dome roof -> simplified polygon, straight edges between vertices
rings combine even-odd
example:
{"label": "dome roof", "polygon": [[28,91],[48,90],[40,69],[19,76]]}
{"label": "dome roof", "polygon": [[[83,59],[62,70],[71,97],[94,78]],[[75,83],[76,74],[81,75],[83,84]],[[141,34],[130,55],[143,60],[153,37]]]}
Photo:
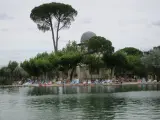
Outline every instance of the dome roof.
{"label": "dome roof", "polygon": [[90,31],[83,33],[81,37],[81,43],[86,42],[84,41],[88,40],[93,37],[97,35],[96,34]]}

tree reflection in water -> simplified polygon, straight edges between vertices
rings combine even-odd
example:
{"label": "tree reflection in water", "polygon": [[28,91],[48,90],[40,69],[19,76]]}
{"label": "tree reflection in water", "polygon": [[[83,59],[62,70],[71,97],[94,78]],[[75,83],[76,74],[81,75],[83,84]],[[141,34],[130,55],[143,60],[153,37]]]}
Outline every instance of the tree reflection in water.
{"label": "tree reflection in water", "polygon": [[73,86],[69,87],[68,86],[60,87],[34,87],[28,90],[28,95],[34,96],[33,95],[39,96],[42,95],[54,95],[75,94],[89,93],[93,94],[102,93],[107,93],[122,92],[139,91],[157,90],[160,90],[160,85],[123,85],[125,86],[118,85],[120,86],[116,85],[118,86],[93,86],[95,87],[87,86],[81,87],[77,86]]}
{"label": "tree reflection in water", "polygon": [[[122,92],[123,93],[133,91],[140,91],[155,90],[159,90],[159,85],[133,85],[129,86],[102,86],[90,87],[92,86],[84,87],[78,87],[74,86],[70,87],[37,87],[33,88],[28,91],[28,95],[35,96],[39,96],[34,99],[30,99],[27,103],[29,105],[36,106],[40,106],[37,108],[42,109],[51,110],[53,115],[54,113],[54,119],[68,119],[72,120],[75,119],[91,119],[89,120],[98,119],[105,120],[103,119],[111,120],[115,119],[116,114],[118,114],[117,111],[123,111],[121,112],[127,111],[127,108],[122,106],[127,106],[128,99],[123,96],[124,97],[119,97],[113,93],[118,93]],[[137,104],[137,100],[130,100],[131,103]],[[138,101],[139,105],[143,105],[143,101],[139,100]],[[125,115],[121,114],[117,116],[125,117],[123,116]],[[47,95],[49,96],[44,96]]]}

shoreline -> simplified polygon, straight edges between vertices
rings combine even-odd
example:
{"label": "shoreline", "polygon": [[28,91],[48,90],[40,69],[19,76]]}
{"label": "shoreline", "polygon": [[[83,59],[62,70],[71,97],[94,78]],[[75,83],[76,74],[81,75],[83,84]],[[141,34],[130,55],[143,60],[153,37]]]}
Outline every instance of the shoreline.
{"label": "shoreline", "polygon": [[132,82],[125,82],[121,84],[119,83],[115,84],[117,83],[113,83],[107,84],[108,83],[104,84],[84,84],[86,85],[82,84],[59,84],[45,85],[39,86],[41,85],[36,86],[38,85],[26,85],[28,86],[22,85],[0,85],[0,88],[15,87],[61,87],[66,86],[64,87],[77,86],[94,86],[98,85],[105,86],[116,86],[123,85],[121,86],[126,85],[159,85],[160,83],[159,82],[155,83],[146,83]]}

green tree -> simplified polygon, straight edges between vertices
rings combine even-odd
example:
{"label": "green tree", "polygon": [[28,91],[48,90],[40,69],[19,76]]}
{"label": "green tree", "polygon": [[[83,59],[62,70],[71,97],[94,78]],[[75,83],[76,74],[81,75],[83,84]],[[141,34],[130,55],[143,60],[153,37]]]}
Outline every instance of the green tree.
{"label": "green tree", "polygon": [[76,52],[70,51],[69,51],[64,54],[63,55],[60,59],[60,64],[62,68],[63,66],[63,69],[68,71],[71,70],[70,76],[70,80],[72,80],[73,74],[75,70],[77,65],[81,62],[82,58],[82,54],[79,54],[81,53],[74,51]]}
{"label": "green tree", "polygon": [[49,58],[48,58],[51,65],[51,71],[53,71],[49,73],[53,73],[55,76],[57,81],[59,77],[59,72],[60,66],[59,65],[60,61],[60,57],[64,54],[63,53],[62,51],[58,51],[57,53],[56,51],[56,55],[53,51],[49,56]]}
{"label": "green tree", "polygon": [[13,73],[14,75],[17,79],[22,79],[24,77],[30,76],[28,74],[22,67],[18,66],[14,69]]}
{"label": "green tree", "polygon": [[40,66],[37,66],[36,61],[36,59],[32,58],[28,61],[26,59],[22,64],[21,62],[21,66],[28,74],[29,72],[29,75],[38,77],[42,74],[41,69],[37,68]]}
{"label": "green tree", "polygon": [[112,46],[112,42],[103,37],[99,36],[95,36],[93,37],[87,41],[86,45],[88,49],[88,51],[95,51],[93,52],[101,54],[108,53],[106,54],[111,55],[114,51],[114,47]]}
{"label": "green tree", "polygon": [[67,52],[74,51],[72,52],[76,51],[77,53],[77,51],[80,52],[81,52],[81,50],[76,41],[69,41],[66,45],[62,50],[62,52]]}
{"label": "green tree", "polygon": [[122,71],[124,71],[124,68],[125,70],[128,64],[128,62],[125,54],[121,52],[115,52],[114,54],[110,55],[109,55],[106,53],[104,54],[102,59],[106,65],[108,69],[109,67],[111,70],[111,75],[113,78],[115,71],[116,73],[117,74],[121,74]]}
{"label": "green tree", "polygon": [[[31,12],[30,17],[37,25],[38,29],[44,31],[44,32],[50,30],[51,30],[52,34],[53,43],[54,47],[54,51],[57,52],[58,50],[58,41],[60,37],[59,36],[59,31],[62,29],[71,27],[70,26],[72,21],[74,21],[74,17],[77,16],[77,12],[72,6],[67,4],[61,3],[51,2],[53,3],[50,3],[44,4],[34,8]],[[53,18],[55,21],[55,26],[53,26]],[[55,28],[55,32],[54,30]]]}
{"label": "green tree", "polygon": [[62,50],[62,54],[63,54],[60,58],[60,62],[59,64],[62,72],[63,71],[65,74],[68,73],[70,70],[71,72],[69,77],[71,81],[72,79],[74,71],[75,72],[77,65],[79,65],[81,62],[83,55],[80,48],[77,44],[76,41],[69,41],[66,45]]}
{"label": "green tree", "polygon": [[3,67],[2,66],[1,71],[2,76],[7,77],[9,77],[11,74],[11,69],[7,67]]}
{"label": "green tree", "polygon": [[149,51],[148,54],[146,54],[141,58],[142,62],[148,70],[150,72],[151,72],[157,76],[157,79],[159,82],[160,78],[160,50],[157,46],[157,48],[155,48]]}
{"label": "green tree", "polygon": [[9,61],[8,68],[10,68],[12,72],[13,72],[15,68],[19,65],[16,61]]}
{"label": "green tree", "polygon": [[36,59],[35,62],[36,65],[40,71],[40,72],[43,76],[43,78],[47,79],[47,73],[50,71],[52,71],[51,64],[48,59],[43,59],[45,58],[41,59]]}
{"label": "green tree", "polygon": [[88,66],[91,77],[92,80],[92,74],[94,73],[99,74],[99,72],[100,68],[104,68],[104,65],[102,60],[100,59],[102,58],[98,58],[100,57],[94,54],[88,54],[84,56],[83,57],[82,62],[85,66],[86,65],[87,68]]}
{"label": "green tree", "polygon": [[44,77],[47,78],[47,73],[51,71],[52,71],[52,65],[49,59],[51,55],[52,54],[49,54],[45,52],[44,53],[40,53],[38,54],[33,58],[32,58],[29,60],[27,61],[26,59],[22,64],[21,62],[21,67],[26,71],[32,76],[37,76],[35,77],[43,76],[44,79]]}
{"label": "green tree", "polygon": [[48,58],[49,56],[50,55],[46,52],[42,52],[44,53],[39,53],[34,57],[37,59],[38,59],[41,58],[39,59],[44,58]]}
{"label": "green tree", "polygon": [[129,71],[133,74],[141,77],[145,77],[146,75],[146,71],[144,70],[144,66],[141,61],[141,57],[143,56],[143,52],[136,48],[132,47],[126,47],[124,48],[119,50],[116,52],[120,52],[124,54],[125,54],[128,62],[127,69]]}
{"label": "green tree", "polygon": [[7,67],[2,67],[0,70],[0,84],[6,85],[11,84],[12,84],[13,81],[11,79],[11,69]]}
{"label": "green tree", "polygon": [[99,36],[95,36],[86,41],[85,46],[88,50],[88,51],[85,56],[83,60],[83,63],[87,65],[89,68],[91,75],[91,79],[92,77],[92,72],[93,74],[95,70],[96,73],[99,73],[99,69],[102,68],[104,68],[105,67],[102,59],[103,55],[103,54],[112,55],[112,54],[114,51],[114,47],[112,46],[112,42],[103,37]]}
{"label": "green tree", "polygon": [[119,50],[119,52],[122,52],[128,55],[132,55],[141,56],[143,55],[143,52],[136,48],[132,47],[126,47],[124,48]]}

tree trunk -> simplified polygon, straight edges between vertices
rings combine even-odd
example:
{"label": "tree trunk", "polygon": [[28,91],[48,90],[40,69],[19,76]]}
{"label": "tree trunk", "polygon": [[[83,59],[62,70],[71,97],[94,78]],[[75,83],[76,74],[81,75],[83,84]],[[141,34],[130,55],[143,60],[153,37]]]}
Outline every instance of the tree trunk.
{"label": "tree trunk", "polygon": [[56,71],[56,80],[57,82],[59,78],[59,74],[57,69]]}
{"label": "tree trunk", "polygon": [[45,78],[47,81],[47,72],[45,72]]}
{"label": "tree trunk", "polygon": [[73,67],[70,74],[70,82],[72,79],[73,75],[75,68],[76,67]]}
{"label": "tree trunk", "polygon": [[111,80],[113,77],[115,72],[115,68],[114,66],[111,70]]}
{"label": "tree trunk", "polygon": [[160,75],[157,75],[157,82],[159,82],[160,80]]}
{"label": "tree trunk", "polygon": [[58,46],[59,34],[60,21],[60,19],[58,19],[58,23],[56,33],[56,49],[58,52]]}
{"label": "tree trunk", "polygon": [[51,27],[52,37],[54,49],[55,52],[57,52],[56,46],[54,33],[52,20],[50,15],[49,20],[50,18],[50,23]]}
{"label": "tree trunk", "polygon": [[[91,81],[92,79],[92,65],[91,63],[90,69]],[[87,85],[88,83],[88,78],[87,80]]]}

